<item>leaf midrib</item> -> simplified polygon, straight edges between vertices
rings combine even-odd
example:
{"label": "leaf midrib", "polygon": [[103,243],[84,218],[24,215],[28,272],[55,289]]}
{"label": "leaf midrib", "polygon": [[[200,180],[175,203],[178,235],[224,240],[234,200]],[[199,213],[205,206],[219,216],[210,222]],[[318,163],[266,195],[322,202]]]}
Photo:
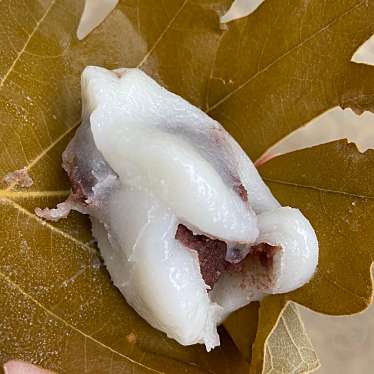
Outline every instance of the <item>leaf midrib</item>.
{"label": "leaf midrib", "polygon": [[5,198],[12,200],[22,199],[35,198],[60,197],[67,197],[71,191],[69,190],[56,190],[34,191],[14,191],[7,189],[3,190],[0,190],[0,199]]}

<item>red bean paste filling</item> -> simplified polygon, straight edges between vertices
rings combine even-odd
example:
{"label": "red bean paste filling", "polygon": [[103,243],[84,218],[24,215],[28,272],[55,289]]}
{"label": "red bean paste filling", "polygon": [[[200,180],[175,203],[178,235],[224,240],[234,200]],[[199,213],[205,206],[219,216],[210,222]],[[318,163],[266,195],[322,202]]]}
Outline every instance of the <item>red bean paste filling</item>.
{"label": "red bean paste filling", "polygon": [[245,188],[242,184],[238,185],[235,185],[234,187],[234,191],[237,192],[243,201],[246,202],[248,201],[248,194]]}
{"label": "red bean paste filling", "polygon": [[[228,262],[225,258],[227,250],[227,244],[223,241],[216,239],[212,239],[204,235],[199,235],[195,234],[183,224],[179,224],[177,230],[175,237],[178,240],[186,247],[197,252],[200,265],[200,270],[204,281],[212,290],[214,285],[222,274],[225,272],[238,272],[242,271],[246,257],[240,262],[235,264]],[[277,252],[277,248],[266,243],[262,243],[251,247],[250,254],[258,257],[262,266],[271,268],[272,267],[274,254]]]}
{"label": "red bean paste filling", "polygon": [[261,243],[259,244],[251,247],[251,254],[258,256],[259,259],[262,266],[267,267],[272,267],[273,263],[273,260],[274,256],[278,250],[278,246],[273,246],[267,243]]}
{"label": "red bean paste filling", "polygon": [[76,157],[74,157],[73,160],[65,161],[64,166],[66,172],[67,172],[72,188],[72,193],[73,191],[72,198],[73,200],[82,204],[85,204],[85,201],[88,197],[90,192],[96,181],[92,174],[90,173],[83,174],[82,171],[77,162]]}
{"label": "red bean paste filling", "polygon": [[204,282],[212,288],[215,283],[225,269],[225,259],[227,248],[225,241],[211,239],[204,235],[196,235],[184,225],[180,224],[179,223],[175,237],[178,240],[186,247],[196,251],[198,255],[200,265],[200,269]]}

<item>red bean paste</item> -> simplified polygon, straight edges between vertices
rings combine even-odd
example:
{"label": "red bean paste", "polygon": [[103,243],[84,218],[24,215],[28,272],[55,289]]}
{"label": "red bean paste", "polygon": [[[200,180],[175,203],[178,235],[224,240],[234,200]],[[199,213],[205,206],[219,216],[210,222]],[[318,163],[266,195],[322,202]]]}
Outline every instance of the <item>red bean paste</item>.
{"label": "red bean paste", "polygon": [[92,190],[92,188],[95,184],[96,180],[92,173],[83,173],[81,168],[79,166],[76,157],[74,157],[73,160],[65,161],[64,166],[69,178],[72,188],[72,193],[73,191],[72,198],[73,200],[85,205],[85,201],[89,196]]}
{"label": "red bean paste", "polygon": [[234,185],[234,191],[237,192],[243,201],[246,202],[248,201],[248,194],[245,188],[242,184],[238,185]]}
{"label": "red bean paste", "polygon": [[224,241],[213,239],[211,239],[204,235],[196,235],[184,225],[179,224],[176,233],[175,238],[181,242],[184,246],[197,252],[200,265],[200,270],[205,283],[213,289],[213,286],[220,276],[225,270],[226,263],[225,258],[227,249],[227,245]]}
{"label": "red bean paste", "polygon": [[[200,269],[204,282],[212,289],[214,285],[224,272],[239,272],[243,270],[243,266],[246,261],[246,257],[240,263],[231,263],[225,260],[227,249],[227,244],[223,241],[216,239],[212,239],[204,235],[199,234],[195,234],[183,224],[179,224],[177,230],[175,237],[178,240],[186,247],[197,252],[200,265]],[[273,257],[279,248],[266,243],[260,243],[260,244],[252,246],[248,256],[258,256],[260,263],[263,267],[271,268],[273,264]]]}
{"label": "red bean paste", "polygon": [[276,246],[271,246],[270,244],[266,243],[260,243],[260,244],[252,246],[251,248],[252,254],[258,256],[259,259],[261,264],[265,267],[272,267],[273,265],[273,260],[275,253],[280,249]]}

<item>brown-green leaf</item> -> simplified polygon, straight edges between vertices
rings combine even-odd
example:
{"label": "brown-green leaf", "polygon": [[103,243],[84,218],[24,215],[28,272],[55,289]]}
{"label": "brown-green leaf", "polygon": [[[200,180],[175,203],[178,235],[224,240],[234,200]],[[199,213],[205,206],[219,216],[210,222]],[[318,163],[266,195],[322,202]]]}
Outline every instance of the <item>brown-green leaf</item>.
{"label": "brown-green leaf", "polygon": [[[230,0],[165,0],[161,3],[151,0],[123,0],[107,19],[81,43],[74,37],[84,2],[73,0],[5,0],[0,3],[1,24],[0,45],[0,177],[26,166],[35,184],[26,190],[3,186],[1,192],[1,225],[0,278],[2,302],[0,309],[0,361],[15,358],[25,359],[62,372],[110,372],[133,371],[237,373],[248,372],[248,366],[228,336],[222,331],[222,348],[207,355],[201,347],[184,348],[152,329],[131,310],[112,286],[105,270],[97,265],[96,255],[88,244],[91,237],[87,220],[76,213],[56,225],[45,224],[31,213],[36,206],[53,205],[64,198],[69,186],[60,165],[62,151],[79,124],[80,110],[80,72],[88,64],[102,65],[108,68],[139,66],[168,88],[206,110],[225,125],[251,156],[258,156],[270,145],[326,109],[337,104],[348,105],[357,110],[373,107],[371,89],[374,79],[372,67],[349,63],[353,51],[374,32],[374,3],[369,0],[324,1],[320,0],[267,0],[249,17],[229,24],[226,31],[219,26],[218,19],[230,5]],[[371,257],[362,249],[355,251],[354,271],[363,277],[352,290],[350,281],[359,277],[349,275],[346,263],[327,244],[332,232],[338,238],[348,229],[370,235],[368,221],[358,221],[347,213],[346,195],[323,193],[324,200],[318,200],[319,190],[294,186],[287,183],[272,182],[271,186],[282,201],[300,208],[312,221],[323,244],[320,270],[311,285],[291,295],[295,300],[331,314],[353,312],[363,308],[371,294],[367,270]],[[343,189],[351,183],[352,173],[343,178],[343,170],[337,168],[335,176],[327,173],[323,182]],[[279,177],[265,168],[267,178],[282,180],[293,169],[288,158],[278,167]],[[348,257],[359,244],[358,234],[338,242]],[[262,348],[256,348],[252,367],[262,367]],[[269,305],[269,310],[261,314],[277,322],[279,311]],[[364,173],[358,173],[357,185],[363,188],[370,182]],[[347,160],[357,160],[357,154],[340,152]],[[309,163],[298,170],[300,179],[309,168]],[[366,212],[364,200],[357,200],[357,208]],[[336,301],[337,289],[344,299]],[[316,292],[321,284],[327,291]],[[363,255],[360,263],[355,254]],[[260,333],[264,323],[260,317]]]}

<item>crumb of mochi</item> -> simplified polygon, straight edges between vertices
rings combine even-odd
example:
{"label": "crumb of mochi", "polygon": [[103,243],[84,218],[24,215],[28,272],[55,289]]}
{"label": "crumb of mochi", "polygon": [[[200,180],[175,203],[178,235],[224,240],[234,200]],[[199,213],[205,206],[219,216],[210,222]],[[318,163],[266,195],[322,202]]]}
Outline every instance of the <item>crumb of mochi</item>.
{"label": "crumb of mochi", "polygon": [[7,185],[13,187],[18,187],[27,188],[32,186],[33,185],[33,181],[28,172],[27,168],[25,166],[24,168],[16,170],[12,172],[10,172],[4,176],[2,181]]}

